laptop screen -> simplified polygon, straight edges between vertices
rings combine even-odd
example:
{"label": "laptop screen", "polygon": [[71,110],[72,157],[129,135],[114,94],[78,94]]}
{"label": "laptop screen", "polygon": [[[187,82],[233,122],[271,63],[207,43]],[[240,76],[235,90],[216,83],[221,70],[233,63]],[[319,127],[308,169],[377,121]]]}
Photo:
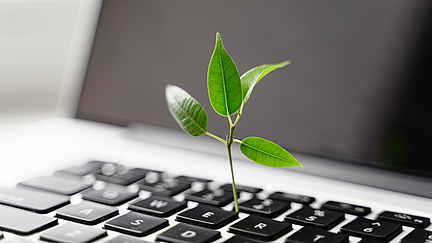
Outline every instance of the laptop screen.
{"label": "laptop screen", "polygon": [[210,104],[207,92],[207,68],[214,45],[216,32],[220,32],[227,50],[235,62],[240,74],[255,66],[288,60],[292,62],[289,66],[272,72],[258,84],[244,110],[243,116],[236,131],[236,137],[263,136],[292,151],[395,170],[420,174],[431,178],[432,166],[428,158],[432,134],[430,123],[431,102],[427,102],[426,80],[430,77],[429,60],[423,54],[429,47],[423,39],[428,35],[427,11],[431,9],[428,1],[387,0],[378,2],[373,0],[345,1],[341,0],[321,1],[229,1],[178,1],[104,0],[102,7],[77,115],[80,118],[123,126],[138,122],[176,128],[178,127],[170,115],[165,102],[164,89],[167,84],[174,84],[186,90],[204,106],[209,118],[208,130],[224,138],[228,128],[227,121],[215,113]]}

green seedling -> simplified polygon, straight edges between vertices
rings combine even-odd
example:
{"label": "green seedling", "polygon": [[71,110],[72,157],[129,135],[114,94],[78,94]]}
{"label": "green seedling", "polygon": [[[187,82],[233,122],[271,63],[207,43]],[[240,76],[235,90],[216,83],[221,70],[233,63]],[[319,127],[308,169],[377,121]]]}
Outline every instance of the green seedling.
{"label": "green seedling", "polygon": [[225,49],[220,34],[217,32],[215,47],[209,63],[208,70],[207,80],[209,99],[214,110],[221,116],[227,117],[229,125],[229,130],[228,135],[224,139],[213,134],[207,131],[207,114],[201,104],[184,90],[174,85],[167,85],[165,91],[166,99],[170,113],[182,129],[189,134],[193,136],[198,136],[207,135],[219,141],[225,145],[227,149],[232,181],[232,186],[235,205],[235,211],[239,213],[238,196],[235,183],[232,156],[231,147],[233,143],[239,143],[241,152],[249,159],[264,166],[279,167],[302,166],[290,153],[278,145],[268,140],[258,137],[248,137],[241,140],[234,138],[234,131],[242,115],[243,109],[257,83],[266,75],[275,70],[284,67],[290,63],[287,61],[276,64],[266,64],[251,69],[245,73],[240,77],[236,65]]}

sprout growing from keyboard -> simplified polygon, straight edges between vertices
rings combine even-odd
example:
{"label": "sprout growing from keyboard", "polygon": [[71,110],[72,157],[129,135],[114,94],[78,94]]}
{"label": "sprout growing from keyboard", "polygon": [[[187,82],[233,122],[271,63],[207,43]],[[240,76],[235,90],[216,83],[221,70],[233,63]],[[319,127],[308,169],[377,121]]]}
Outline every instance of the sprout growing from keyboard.
{"label": "sprout growing from keyboard", "polygon": [[258,137],[248,137],[241,140],[234,138],[234,131],[242,115],[244,106],[248,101],[253,90],[257,83],[266,75],[275,70],[284,67],[290,63],[287,61],[276,64],[266,64],[251,69],[245,73],[240,77],[236,66],[224,47],[220,34],[217,32],[215,47],[208,68],[207,81],[209,98],[213,108],[218,114],[227,118],[229,125],[229,130],[228,135],[224,139],[213,134],[207,131],[207,114],[201,104],[184,90],[174,85],[167,85],[165,91],[166,99],[170,113],[182,129],[189,134],[193,136],[207,135],[223,143],[227,149],[232,181],[232,186],[235,205],[235,211],[239,213],[238,196],[235,183],[231,147],[233,143],[239,143],[241,152],[248,158],[253,161],[262,165],[273,167],[279,167],[302,166],[290,153],[278,145],[268,140]]}

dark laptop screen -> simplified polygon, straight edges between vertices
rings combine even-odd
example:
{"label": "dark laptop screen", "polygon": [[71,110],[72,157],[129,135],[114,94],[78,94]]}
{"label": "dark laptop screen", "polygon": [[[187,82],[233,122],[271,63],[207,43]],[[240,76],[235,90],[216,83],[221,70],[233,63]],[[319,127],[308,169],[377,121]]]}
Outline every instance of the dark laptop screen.
{"label": "dark laptop screen", "polygon": [[320,1],[205,1],[199,0],[183,1],[104,0],[78,111],[77,117],[123,126],[136,121],[170,127],[177,127],[166,108],[164,90],[165,84],[175,84],[185,89],[202,103],[209,116],[209,130],[223,137],[227,130],[227,121],[216,114],[209,103],[206,83],[207,67],[214,45],[216,31],[221,33],[225,46],[237,65],[240,74],[257,65],[291,60],[292,64],[271,74],[259,83],[245,109],[243,118],[236,132],[237,137],[260,135],[294,151],[400,170],[418,172],[430,177],[432,165],[429,161],[428,151],[432,146],[431,106],[426,81],[431,79],[430,62],[427,57],[430,29],[428,13],[431,9],[429,1],[386,0],[382,1],[364,0],[346,1],[342,0]]}

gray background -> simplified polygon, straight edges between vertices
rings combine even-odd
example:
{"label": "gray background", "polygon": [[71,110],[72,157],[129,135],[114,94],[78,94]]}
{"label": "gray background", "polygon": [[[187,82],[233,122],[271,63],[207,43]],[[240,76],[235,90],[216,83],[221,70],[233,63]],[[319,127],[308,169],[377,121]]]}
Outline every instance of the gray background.
{"label": "gray background", "polygon": [[292,150],[348,160],[376,161],[405,166],[411,166],[408,161],[392,162],[390,153],[392,141],[388,141],[398,109],[405,86],[403,79],[412,60],[418,34],[422,30],[427,1],[386,0],[382,1],[205,1],[126,1],[106,0],[103,6],[78,113],[78,117],[120,125],[136,122],[146,122],[164,126],[177,127],[166,108],[164,90],[165,84],[174,84],[184,88],[204,106],[209,117],[209,131],[224,137],[228,129],[227,121],[215,113],[208,101],[206,80],[207,68],[214,45],[216,31],[220,32],[227,50],[236,63],[240,74],[255,66],[287,60],[291,60],[292,64],[271,74],[259,83],[246,106],[235,137],[262,136]]}

